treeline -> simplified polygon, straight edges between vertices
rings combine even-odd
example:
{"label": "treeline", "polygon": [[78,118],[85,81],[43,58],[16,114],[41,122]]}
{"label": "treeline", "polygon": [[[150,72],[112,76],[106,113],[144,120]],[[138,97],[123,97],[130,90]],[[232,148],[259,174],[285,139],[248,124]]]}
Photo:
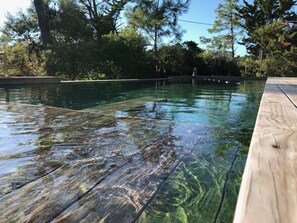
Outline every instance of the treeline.
{"label": "treeline", "polygon": [[[209,32],[213,34],[212,38],[201,38],[201,42],[208,47],[202,50],[194,41],[181,42],[182,30],[177,23],[179,16],[187,11],[189,7],[189,0],[81,0],[33,0],[30,8],[25,12],[20,11],[15,15],[8,15],[6,23],[2,30],[1,45],[7,53],[10,75],[54,75],[69,79],[139,78],[164,77],[171,75],[191,75],[194,67],[198,67],[198,75],[232,75],[255,76],[295,76],[297,69],[297,58],[296,54],[297,40],[297,17],[294,8],[295,0],[255,0],[251,3],[245,0],[241,5],[237,0],[225,0],[216,10],[217,18]],[[244,44],[247,49],[248,55],[243,57],[236,56],[236,47],[238,43]],[[161,44],[164,38],[171,40],[172,44]],[[125,24],[121,24],[124,20],[120,18],[125,18]]]}
{"label": "treeline", "polygon": [[245,68],[244,75],[273,76],[297,76],[297,25],[296,4],[295,0],[256,0],[251,4],[245,1],[242,7],[238,8],[238,12],[241,20],[241,26],[244,30],[246,35],[242,38],[242,43],[246,46],[249,56],[240,61],[240,65]]}

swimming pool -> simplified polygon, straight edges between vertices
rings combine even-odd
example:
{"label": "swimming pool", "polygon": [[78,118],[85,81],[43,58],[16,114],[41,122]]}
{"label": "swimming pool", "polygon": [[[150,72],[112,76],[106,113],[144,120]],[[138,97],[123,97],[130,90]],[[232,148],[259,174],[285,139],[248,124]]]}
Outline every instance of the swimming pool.
{"label": "swimming pool", "polygon": [[123,82],[72,84],[9,87],[5,86],[0,87],[0,197],[0,220],[21,221],[28,219],[34,222],[91,222],[100,220],[110,222],[231,222],[233,215],[245,161],[265,82],[242,82],[237,84],[188,82],[147,81],[149,82]]}

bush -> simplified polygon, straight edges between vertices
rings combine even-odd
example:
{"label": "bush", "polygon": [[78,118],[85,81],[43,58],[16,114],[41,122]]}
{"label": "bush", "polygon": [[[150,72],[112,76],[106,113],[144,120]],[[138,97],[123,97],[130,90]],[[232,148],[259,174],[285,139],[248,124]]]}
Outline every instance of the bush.
{"label": "bush", "polygon": [[46,71],[45,70],[45,57],[43,52],[39,50],[39,47],[31,43],[32,44],[20,43],[19,43],[11,46],[6,46],[7,59],[7,63],[8,71],[9,75],[18,76],[31,76],[38,75],[36,76],[45,75]]}
{"label": "bush", "polygon": [[240,72],[237,61],[230,58],[226,56],[217,54],[216,52],[209,51],[207,52],[200,53],[200,57],[201,57],[205,64],[202,68],[202,70],[200,69],[203,75],[224,76],[240,76]]}
{"label": "bush", "polygon": [[254,59],[250,57],[239,58],[238,63],[239,67],[241,76],[248,77],[252,77],[259,76],[260,73],[261,75],[260,69],[260,65],[259,61]]}
{"label": "bush", "polygon": [[58,75],[70,79],[101,79],[106,78],[110,79],[125,78],[142,78],[150,75],[149,68],[149,60],[145,50],[145,42],[143,38],[133,30],[124,29],[118,34],[113,33],[106,35],[99,39],[92,41],[82,41],[70,43],[64,42],[57,43],[53,45],[51,55],[51,61],[59,72]]}

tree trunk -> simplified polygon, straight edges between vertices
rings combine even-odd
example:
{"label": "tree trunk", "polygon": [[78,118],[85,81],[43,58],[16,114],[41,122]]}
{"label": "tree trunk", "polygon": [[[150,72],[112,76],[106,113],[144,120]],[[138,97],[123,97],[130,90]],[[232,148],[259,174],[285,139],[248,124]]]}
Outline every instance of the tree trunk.
{"label": "tree trunk", "polygon": [[235,45],[234,47],[235,43],[235,38],[234,29],[233,20],[233,16],[231,12],[231,22],[232,20],[231,25],[230,31],[231,33],[231,52],[232,54],[231,57],[233,61],[235,57]]}
{"label": "tree trunk", "polygon": [[[156,25],[154,28],[154,60],[155,72],[157,73],[155,73],[157,77],[159,77],[160,71],[159,66],[158,49],[158,29]],[[159,12],[159,2],[160,4],[159,0],[158,0],[156,4],[156,12]]]}
{"label": "tree trunk", "polygon": [[[38,20],[38,24],[41,32],[41,37],[43,44],[44,51],[45,50],[47,50],[52,42],[52,39],[50,34],[50,30],[48,14],[48,3],[44,3],[46,2],[43,0],[34,0],[34,4],[37,15]],[[46,55],[46,67],[47,75],[50,76],[54,76],[55,74],[54,69],[51,63],[50,63],[48,55]]]}
{"label": "tree trunk", "polygon": [[158,62],[159,62],[158,53],[158,38],[157,29],[155,26],[154,41],[154,63],[156,75],[158,77],[160,72]]}

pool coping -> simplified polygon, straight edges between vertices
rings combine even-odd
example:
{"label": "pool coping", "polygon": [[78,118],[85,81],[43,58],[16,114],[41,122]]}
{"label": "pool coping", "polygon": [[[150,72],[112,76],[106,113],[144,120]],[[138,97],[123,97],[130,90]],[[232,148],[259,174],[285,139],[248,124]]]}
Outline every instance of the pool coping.
{"label": "pool coping", "polygon": [[282,222],[296,222],[297,216],[296,208],[297,206],[297,161],[297,109],[297,78],[274,78],[270,77],[267,81],[260,105],[256,123],[243,176],[233,223]]}
{"label": "pool coping", "polygon": [[59,77],[49,76],[12,76],[8,77],[0,77],[0,85],[9,85],[26,84],[56,84],[61,82],[61,80]]}
{"label": "pool coping", "polygon": [[257,80],[266,80],[266,77],[252,77],[230,76],[198,76],[194,77],[190,76],[170,76],[167,78],[159,78],[137,79],[112,79],[90,80],[83,80],[65,81],[58,77],[50,76],[13,76],[5,77],[0,75],[0,85],[6,85],[29,84],[56,84],[61,83],[65,84],[82,83],[86,83],[109,82],[136,82],[151,81],[184,80],[191,80],[191,79],[208,82],[213,81],[234,81]]}

